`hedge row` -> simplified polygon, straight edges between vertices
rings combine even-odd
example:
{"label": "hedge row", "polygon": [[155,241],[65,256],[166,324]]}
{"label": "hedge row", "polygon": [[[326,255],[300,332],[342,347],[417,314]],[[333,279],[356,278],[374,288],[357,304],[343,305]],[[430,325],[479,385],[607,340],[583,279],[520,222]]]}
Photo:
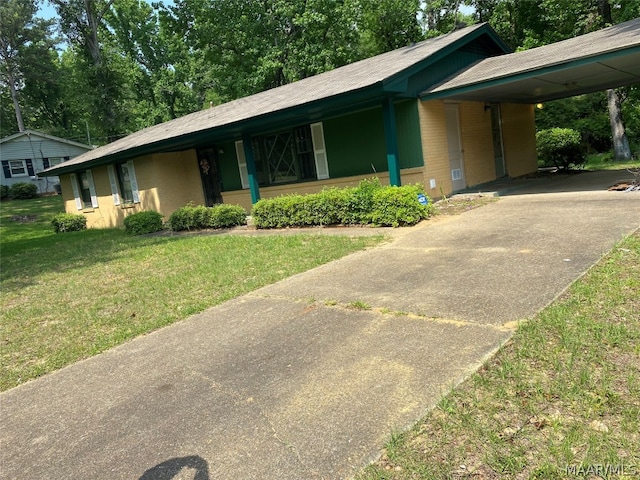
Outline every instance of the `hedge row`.
{"label": "hedge row", "polygon": [[213,228],[226,228],[246,224],[246,213],[244,209],[237,205],[221,204],[213,207],[197,206],[190,204],[175,211],[170,215],[168,223],[172,231],[195,230]]}
{"label": "hedge row", "polygon": [[[334,225],[358,225],[397,226],[412,225],[430,216],[432,209],[422,187],[418,185],[401,186],[382,186],[378,179],[362,180],[357,187],[339,189],[335,188],[327,188],[316,194],[302,195],[287,195],[258,201],[253,207],[252,214],[254,225],[258,228],[277,228]],[[190,204],[172,212],[167,223],[168,227],[174,231],[226,228],[246,224],[246,211],[238,205],[221,204],[213,207],[197,206]],[[124,221],[125,231],[134,235],[153,233],[164,228],[161,214],[154,211],[143,211],[127,216]],[[86,216],[74,214],[58,214],[52,222],[56,233],[86,229]]]}
{"label": "hedge row", "polygon": [[35,183],[31,183],[23,182],[19,182],[10,186],[4,185],[0,185],[0,198],[4,199],[8,197],[14,199],[30,199],[38,197],[38,189]]}
{"label": "hedge row", "polygon": [[381,226],[395,226],[412,225],[429,216],[433,210],[431,206],[420,203],[418,197],[425,194],[423,188],[417,185],[399,187],[393,186],[382,186],[377,178],[372,180],[364,180],[356,187],[340,189],[328,188],[316,194],[302,195],[287,195],[258,201],[253,207],[252,214],[254,225],[258,228],[273,228],[336,225],[362,225],[371,224]]}

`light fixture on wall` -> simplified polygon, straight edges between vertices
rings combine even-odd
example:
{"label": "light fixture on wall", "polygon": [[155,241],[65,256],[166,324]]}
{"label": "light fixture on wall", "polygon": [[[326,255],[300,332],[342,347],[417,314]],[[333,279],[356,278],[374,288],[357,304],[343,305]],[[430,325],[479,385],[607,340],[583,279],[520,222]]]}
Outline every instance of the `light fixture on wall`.
{"label": "light fixture on wall", "polygon": [[485,103],[484,108],[484,110],[485,112],[491,109],[491,104]]}
{"label": "light fixture on wall", "polygon": [[536,106],[536,108],[540,110],[544,108],[544,107],[543,103],[537,103]]}

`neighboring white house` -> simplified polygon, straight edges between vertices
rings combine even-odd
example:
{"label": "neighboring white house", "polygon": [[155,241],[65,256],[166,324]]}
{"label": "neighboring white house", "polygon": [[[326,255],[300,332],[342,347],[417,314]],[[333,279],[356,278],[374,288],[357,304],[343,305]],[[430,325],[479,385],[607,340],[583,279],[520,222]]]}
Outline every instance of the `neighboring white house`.
{"label": "neighboring white house", "polygon": [[27,130],[0,139],[0,159],[2,167],[0,179],[0,184],[9,186],[21,182],[33,183],[37,185],[39,193],[53,192],[55,185],[59,184],[58,177],[39,177],[38,173],[47,168],[52,167],[86,152],[94,148],[88,145],[31,130]]}

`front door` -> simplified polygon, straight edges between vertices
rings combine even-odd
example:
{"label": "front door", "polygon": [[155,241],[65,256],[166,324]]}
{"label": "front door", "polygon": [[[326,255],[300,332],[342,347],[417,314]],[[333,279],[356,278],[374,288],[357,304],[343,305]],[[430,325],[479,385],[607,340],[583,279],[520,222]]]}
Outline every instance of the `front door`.
{"label": "front door", "polygon": [[445,112],[447,133],[448,149],[452,186],[452,191],[463,190],[466,186],[464,175],[463,153],[460,132],[459,117],[459,108],[457,104],[445,104]]}
{"label": "front door", "polygon": [[504,159],[501,125],[500,107],[499,104],[491,104],[490,109],[491,113],[492,133],[496,178],[500,178],[506,176],[506,171]]}
{"label": "front door", "polygon": [[210,207],[216,204],[223,203],[220,181],[217,170],[216,148],[201,148],[197,150],[198,164],[201,177],[206,206]]}

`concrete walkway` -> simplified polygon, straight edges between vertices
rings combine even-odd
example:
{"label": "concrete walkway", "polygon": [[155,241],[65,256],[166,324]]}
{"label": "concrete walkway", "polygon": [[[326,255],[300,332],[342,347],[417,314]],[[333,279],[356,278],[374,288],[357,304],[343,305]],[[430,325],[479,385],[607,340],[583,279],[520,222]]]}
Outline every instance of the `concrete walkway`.
{"label": "concrete walkway", "polygon": [[[457,216],[430,221],[409,229],[397,230],[392,242],[377,248],[363,251],[264,288],[0,395],[0,477],[4,479],[332,479],[349,477],[375,458],[392,432],[409,427],[437,403],[440,397],[472,372],[511,335],[518,321],[529,318],[549,303],[623,237],[640,227],[640,193],[607,192],[604,188],[628,176],[625,171],[531,180],[495,203]],[[352,308],[369,304],[370,310]]]}

